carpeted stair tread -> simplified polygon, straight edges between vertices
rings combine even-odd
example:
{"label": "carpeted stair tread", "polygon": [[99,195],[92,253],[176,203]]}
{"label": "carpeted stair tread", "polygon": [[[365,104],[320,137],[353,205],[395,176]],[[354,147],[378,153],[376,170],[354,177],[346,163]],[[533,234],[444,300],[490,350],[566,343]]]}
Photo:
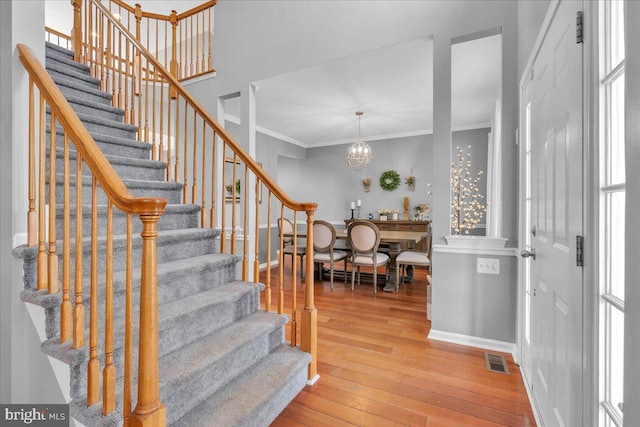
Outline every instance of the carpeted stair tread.
{"label": "carpeted stair tread", "polygon": [[287,317],[282,315],[261,311],[237,321],[215,334],[210,334],[205,337],[167,355],[160,358],[160,364],[169,368],[161,377],[161,386],[179,381],[181,377],[188,377],[198,370],[203,365],[213,364],[227,353],[246,342],[250,342],[278,327],[282,326],[286,323]]}
{"label": "carpeted stair tread", "polygon": [[[137,151],[137,158],[148,159],[152,147],[149,143],[132,139],[109,135],[98,133],[100,132],[90,132],[91,135],[98,144],[106,145],[107,147],[114,146],[112,151],[104,147],[101,148],[104,154],[109,154],[122,153],[123,148],[129,151]],[[60,136],[64,136],[64,132],[61,126],[56,126],[56,134]],[[50,133],[50,127],[47,123],[47,133]]]}
{"label": "carpeted stair tread", "polygon": [[[167,230],[160,231],[156,241],[158,246],[164,246],[176,242],[184,242],[184,240],[217,238],[220,234],[220,230],[208,228],[193,228],[191,229]],[[29,247],[25,245],[21,245],[13,250],[13,255],[20,259],[32,259],[36,257],[38,250],[37,246]],[[121,249],[126,247],[126,235],[113,235],[113,246],[114,250]],[[98,250],[104,250],[106,246],[106,236],[98,236]],[[131,237],[134,249],[141,244],[141,237],[135,235]],[[83,239],[83,250],[86,252],[90,247],[91,239],[87,237]],[[72,235],[72,243],[70,252],[73,258],[75,250],[75,241]],[[63,248],[63,242],[60,238],[57,242],[57,248]],[[58,251],[58,257],[62,256],[61,251]]]}
{"label": "carpeted stair tread", "polygon": [[72,106],[75,104],[84,106],[95,110],[99,110],[117,115],[124,116],[124,109],[120,108],[107,104],[96,102],[80,97],[72,95],[64,96]]}
{"label": "carpeted stair tread", "polygon": [[49,49],[60,55],[65,56],[69,58],[69,59],[73,59],[74,55],[73,51],[63,47],[51,42],[45,41],[45,47],[48,51]]}
{"label": "carpeted stair tread", "polygon": [[290,346],[285,343],[247,370],[233,382],[192,410],[171,426],[176,427],[211,426],[268,426],[275,418],[302,389],[306,383],[307,366],[311,359],[310,355]]}
{"label": "carpeted stair tread", "polygon": [[[146,159],[141,159],[112,155],[104,155],[112,165],[122,165],[133,166],[142,168],[157,169],[166,169],[167,163],[161,161]],[[59,142],[56,151],[56,157],[60,159],[64,159],[64,148],[60,147]],[[69,159],[75,161],[78,152],[74,149],[69,149]],[[47,147],[47,154],[49,153],[49,149]],[[89,169],[85,167],[84,169]]]}
{"label": "carpeted stair tread", "polygon": [[52,72],[61,77],[81,84],[86,85],[95,89],[99,89],[100,84],[100,80],[92,77],[82,70],[78,70],[77,68],[64,65],[54,62],[53,63],[49,62],[46,66],[47,71]]}
{"label": "carpeted stair tread", "polygon": [[[166,331],[179,327],[180,337],[187,342],[180,343],[184,346],[205,336],[227,326],[231,322],[245,317],[252,313],[246,314],[235,319],[227,319],[226,323],[207,325],[206,333],[202,333],[200,329],[188,328],[195,325],[192,321],[194,315],[209,312],[213,315],[223,307],[230,304],[228,308],[232,309],[235,302],[260,291],[261,285],[253,283],[237,281],[225,284],[209,290],[158,305],[159,355],[166,355],[174,352],[179,346],[175,343],[168,342],[162,337]],[[46,354],[71,365],[77,365],[87,361],[89,349],[85,347],[78,349],[72,349],[69,342],[60,343],[59,338],[52,338],[43,342],[41,347]],[[114,343],[115,353],[124,346],[124,316],[113,316]],[[139,306],[134,306],[133,313],[133,323],[134,347],[137,345]],[[85,343],[89,338],[89,306],[85,304]],[[100,312],[98,326],[98,336],[104,337],[104,315]],[[103,343],[100,339],[99,346],[99,357],[103,357]]]}
{"label": "carpeted stair tread", "polygon": [[113,128],[116,129],[128,132],[138,132],[138,127],[134,125],[127,124],[122,122],[103,118],[94,115],[78,112],[76,113],[79,119],[86,125],[90,124]]}
{"label": "carpeted stair tread", "polygon": [[[59,76],[54,75],[50,77],[61,89],[64,93],[64,88],[68,88],[77,91],[81,93],[85,93],[94,97],[98,99],[104,103],[110,104],[112,98],[111,94],[106,93],[96,88],[91,88],[85,85],[76,82],[72,80],[67,78],[63,78]],[[65,94],[66,97],[70,94]]]}
{"label": "carpeted stair tread", "polygon": [[[209,270],[214,270],[224,266],[235,265],[241,257],[217,253],[206,255],[161,263],[157,265],[158,283],[159,289],[174,282],[176,278],[184,277],[188,274],[199,273]],[[58,308],[62,300],[62,292],[51,294],[46,290],[38,290],[34,287],[25,289],[20,294],[21,300],[46,308]],[[113,293],[124,292],[126,284],[126,271],[116,271],[113,275]],[[83,303],[88,307],[90,287],[90,276],[84,276],[83,281]],[[133,268],[132,273],[133,290],[139,289],[140,285],[141,268]],[[105,280],[102,274],[98,281],[98,289],[104,293]],[[73,298],[73,284],[71,284],[71,298]]]}
{"label": "carpeted stair tread", "polygon": [[51,64],[51,62],[59,63],[72,69],[82,73],[88,74],[90,69],[88,66],[75,61],[71,58],[64,54],[60,52],[48,49],[45,49],[45,61],[47,64]]}
{"label": "carpeted stair tread", "polygon": [[[132,189],[140,189],[142,188],[152,190],[152,189],[163,190],[182,190],[183,184],[178,182],[168,181],[155,181],[151,180],[129,179],[123,178],[122,181],[129,190],[129,191],[135,195],[135,191]],[[92,177],[83,175],[82,180],[83,186],[91,186]],[[56,176],[56,185],[59,186],[63,184],[65,175],[57,173]],[[76,175],[70,175],[70,185],[75,187]],[[46,182],[48,183],[49,178],[47,175]]]}

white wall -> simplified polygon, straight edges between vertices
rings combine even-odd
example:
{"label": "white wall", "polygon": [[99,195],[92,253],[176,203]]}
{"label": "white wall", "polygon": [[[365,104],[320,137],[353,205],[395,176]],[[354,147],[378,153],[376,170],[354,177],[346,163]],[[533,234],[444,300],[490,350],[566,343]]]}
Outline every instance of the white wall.
{"label": "white wall", "polygon": [[[2,116],[2,128],[0,132],[0,145],[3,154],[0,158],[2,175],[2,200],[12,202],[3,204],[0,244],[2,248],[2,281],[0,287],[0,310],[1,314],[0,335],[2,342],[0,354],[1,402],[20,402],[37,401],[49,403],[60,403],[64,401],[47,358],[40,350],[40,339],[29,314],[19,296],[22,286],[22,262],[13,258],[10,251],[13,247],[26,241],[26,215],[28,204],[27,192],[28,146],[28,76],[19,60],[16,45],[22,43],[30,47],[41,62],[44,63],[44,4],[43,0],[24,1],[15,0],[0,2],[2,21],[0,28],[2,43],[0,66],[2,72],[1,85],[3,94],[1,98]],[[44,323],[40,322],[40,327],[44,328]]]}

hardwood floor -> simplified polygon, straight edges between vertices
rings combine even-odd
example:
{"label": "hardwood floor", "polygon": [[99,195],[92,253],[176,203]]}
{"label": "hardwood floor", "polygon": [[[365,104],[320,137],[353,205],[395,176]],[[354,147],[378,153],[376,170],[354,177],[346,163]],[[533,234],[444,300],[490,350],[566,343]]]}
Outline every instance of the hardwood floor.
{"label": "hardwood floor", "polygon": [[[377,296],[373,295],[371,284],[356,285],[355,293],[340,279],[334,280],[334,290],[330,289],[328,280],[315,282],[315,300],[318,311],[318,371],[320,378],[314,386],[308,386],[288,405],[271,426],[310,426],[314,427],[369,426],[534,426],[535,422],[518,368],[510,355],[506,354],[510,375],[487,372],[483,350],[426,339],[431,324],[426,319],[426,279],[424,270],[417,270],[413,283],[402,285],[398,293],[383,293],[380,286]],[[298,310],[303,307],[303,285],[297,287]],[[290,268],[285,268],[285,289],[290,289],[291,279]],[[272,272],[272,289],[277,290],[277,267]]]}

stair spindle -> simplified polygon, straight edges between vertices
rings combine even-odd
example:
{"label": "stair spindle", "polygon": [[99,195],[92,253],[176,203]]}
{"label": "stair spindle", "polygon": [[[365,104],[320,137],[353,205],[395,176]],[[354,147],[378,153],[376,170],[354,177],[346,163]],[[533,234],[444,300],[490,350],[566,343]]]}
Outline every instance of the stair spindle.
{"label": "stair spindle", "polygon": [[34,101],[34,84],[31,77],[29,80],[29,135],[28,158],[28,196],[27,231],[28,238],[27,245],[31,247],[38,245],[38,216],[36,210],[36,184],[35,155],[35,124]]}
{"label": "stair spindle", "polygon": [[98,326],[99,322],[98,313],[98,235],[99,222],[98,215],[98,194],[97,179],[92,177],[91,223],[91,238],[90,285],[90,298],[89,321],[90,325],[89,342],[90,351],[87,367],[87,405],[92,405],[99,401],[99,372],[98,349]]}
{"label": "stair spindle", "polygon": [[71,339],[71,312],[72,314],[71,302],[69,294],[71,289],[71,198],[70,181],[69,177],[70,173],[69,168],[69,138],[65,131],[64,138],[63,170],[64,178],[63,184],[64,191],[62,213],[62,293],[62,301],[60,304],[60,342],[65,342]]}
{"label": "stair spindle", "polygon": [[72,347],[76,349],[84,346],[85,340],[84,334],[85,322],[85,313],[83,301],[83,261],[82,208],[82,154],[78,151],[76,156],[76,228],[75,241],[76,245],[75,250],[75,270],[74,274],[75,284],[74,290],[75,294],[74,320],[73,341]]}
{"label": "stair spindle", "polygon": [[45,102],[41,93],[40,98],[40,107],[39,111],[40,123],[39,156],[39,171],[38,175],[39,181],[38,210],[38,244],[37,267],[37,290],[49,289],[47,284],[48,278],[47,266],[46,241],[45,196],[46,191],[45,176],[45,166],[46,162],[45,153]]}
{"label": "stair spindle", "polygon": [[69,153],[69,138],[65,131],[63,139],[64,146],[63,175],[63,250],[62,277],[62,300],[60,308],[60,342],[67,342],[71,337],[72,313],[72,306],[70,300],[70,275],[71,271],[70,258],[71,243],[70,230],[71,226],[70,209],[70,176]]}
{"label": "stair spindle", "polygon": [[[47,284],[49,293],[58,293],[58,258],[56,244],[56,157],[56,148],[57,132],[50,132],[49,169],[49,231],[48,262],[47,266],[48,276]],[[56,119],[55,114],[52,110],[50,117],[51,123],[50,128],[56,129]]]}
{"label": "stair spindle", "polygon": [[115,408],[115,381],[116,375],[113,363],[113,349],[114,345],[113,338],[113,203],[109,200],[107,206],[107,223],[106,246],[106,275],[105,298],[105,338],[104,336],[105,365],[103,371],[103,391],[102,414],[106,415],[112,412]]}

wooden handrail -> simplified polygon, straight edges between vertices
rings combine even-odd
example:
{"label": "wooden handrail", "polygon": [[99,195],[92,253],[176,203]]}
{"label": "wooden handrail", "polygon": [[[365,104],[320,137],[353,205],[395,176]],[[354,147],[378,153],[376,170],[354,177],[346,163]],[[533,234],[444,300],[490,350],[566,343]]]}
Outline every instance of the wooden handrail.
{"label": "wooden handrail", "polygon": [[231,137],[191,95],[169,71],[138,41],[136,37],[127,30],[118,20],[114,19],[108,9],[101,2],[97,1],[94,3],[105,15],[122,33],[132,44],[135,48],[139,50],[148,62],[152,64],[168,83],[190,106],[216,133],[220,137],[225,140],[226,144],[234,151],[240,160],[246,164],[249,168],[264,185],[271,190],[272,194],[277,198],[287,207],[293,210],[300,211],[311,211],[315,212],[317,208],[317,202],[298,202],[291,199],[242,147],[235,142]]}
{"label": "wooden handrail", "polygon": [[218,0],[211,0],[209,1],[204,3],[191,9],[177,15],[178,22],[179,21],[189,17],[207,9],[216,5],[217,1]]}
{"label": "wooden handrail", "polygon": [[[206,2],[193,8],[179,14],[177,16],[178,21],[187,18],[216,5],[217,0],[210,0]],[[166,15],[150,12],[142,11],[142,18],[156,19],[166,21],[170,21],[170,15]],[[136,7],[130,5],[121,0],[111,0],[111,2],[123,8],[132,13],[135,13]]]}
{"label": "wooden handrail", "polygon": [[[163,215],[167,201],[163,198],[143,197],[134,197],[129,191],[97,145],[95,141],[44,68],[29,47],[23,44],[17,44],[19,58],[33,81],[47,100],[52,111],[63,126],[79,152],[114,205],[124,212],[134,214]],[[51,129],[51,133],[55,134],[55,129]]]}
{"label": "wooden handrail", "polygon": [[45,26],[45,32],[47,32],[52,34],[58,37],[66,40],[71,41],[71,36],[65,34],[49,27]]}

